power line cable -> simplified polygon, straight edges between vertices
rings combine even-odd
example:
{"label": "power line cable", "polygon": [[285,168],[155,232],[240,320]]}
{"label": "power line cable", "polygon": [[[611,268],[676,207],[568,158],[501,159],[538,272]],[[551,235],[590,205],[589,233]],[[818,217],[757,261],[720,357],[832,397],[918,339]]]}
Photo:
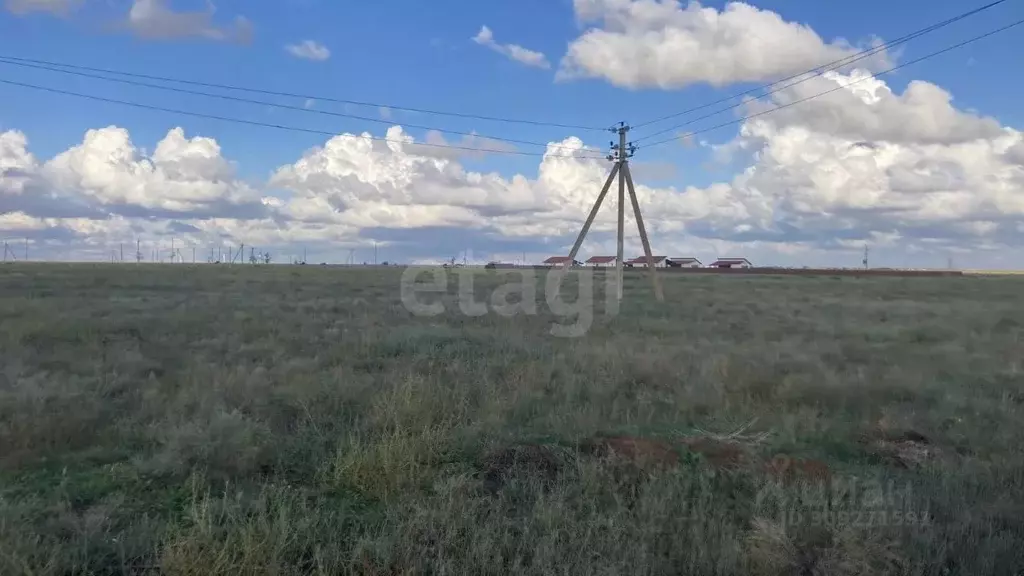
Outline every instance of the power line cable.
{"label": "power line cable", "polygon": [[[828,72],[860,61],[883,51],[906,43],[919,37],[994,7],[1008,0],[997,0],[990,3],[890,41],[821,66],[783,78],[772,83],[756,87],[701,105],[635,125],[632,129],[637,129],[666,120],[688,114],[750,94],[771,88],[794,79],[805,77],[797,81],[761,95],[763,97],[822,75]],[[637,141],[651,138],[679,128],[697,121],[735,108],[743,104],[741,102],[734,105],[652,134],[642,137]]]}
{"label": "power line cable", "polygon": [[287,92],[243,86],[190,80],[179,78],[121,71],[110,69],[68,64],[51,61],[18,57],[0,54],[0,58],[32,64],[61,67],[142,79],[206,87],[268,95],[370,107],[387,108],[395,110],[433,115],[507,123],[512,123],[545,127],[606,132],[608,128],[533,120],[443,111],[337,98],[326,96]]}
{"label": "power line cable", "polygon": [[717,125],[647,144],[644,148],[649,148],[684,138],[711,131],[724,127],[744,122],[750,119],[772,113],[838,91],[867,80],[896,71],[905,67],[951,51],[1018,26],[1024,23],[1024,18],[1010,24],[937,51],[933,52],[880,72],[868,75],[851,82],[843,84],[829,90],[791,102],[777,106],[771,109],[747,115],[741,118],[722,123]]}
{"label": "power line cable", "polygon": [[[397,123],[388,120],[352,114],[303,107],[261,100],[256,100],[227,95],[173,87],[126,79],[108,77],[95,74],[46,66],[11,61],[0,55],[0,64],[6,64],[96,79],[130,85],[207,97],[309,113],[359,120],[378,124],[393,125]],[[562,145],[557,145],[540,142],[521,140],[439,128],[403,122],[399,124],[406,128],[420,129],[450,134],[545,148],[558,148],[575,149]]]}
{"label": "power line cable", "polygon": [[[123,105],[143,109],[191,116],[262,127],[273,128],[290,131],[328,136],[332,137],[342,135],[334,132],[243,119],[173,108],[152,105],[136,102],[115,99],[15,81],[0,78],[0,83],[103,102]],[[351,137],[409,145],[487,153],[542,157],[571,157],[587,159],[604,159],[598,156],[573,155],[565,156],[516,150],[479,148],[464,146],[423,142],[410,142],[373,136],[350,134]]]}

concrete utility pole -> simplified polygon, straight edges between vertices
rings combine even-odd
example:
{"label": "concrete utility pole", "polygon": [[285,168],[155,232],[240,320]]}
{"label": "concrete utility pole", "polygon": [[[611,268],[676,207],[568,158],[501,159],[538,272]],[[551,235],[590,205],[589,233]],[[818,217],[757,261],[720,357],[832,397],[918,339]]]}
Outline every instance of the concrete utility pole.
{"label": "concrete utility pole", "polygon": [[619,144],[617,149],[620,157],[618,161],[620,165],[618,181],[618,207],[616,268],[617,296],[620,301],[623,296],[624,239],[624,217],[625,195],[625,179],[626,164],[625,155],[621,152],[626,150],[626,133],[629,129],[624,123],[620,123],[619,136]]}
{"label": "concrete utility pole", "polygon": [[610,129],[619,135],[619,144],[611,143],[612,153],[605,157],[614,164],[598,197],[586,220],[563,268],[571,267],[602,203],[609,190],[614,179],[618,177],[619,192],[616,266],[617,296],[621,300],[623,296],[623,265],[625,192],[627,187],[644,250],[650,277],[655,296],[659,302],[665,301],[656,269],[628,164],[628,159],[634,155],[637,146],[626,143],[626,134],[631,128],[621,121],[619,127]]}

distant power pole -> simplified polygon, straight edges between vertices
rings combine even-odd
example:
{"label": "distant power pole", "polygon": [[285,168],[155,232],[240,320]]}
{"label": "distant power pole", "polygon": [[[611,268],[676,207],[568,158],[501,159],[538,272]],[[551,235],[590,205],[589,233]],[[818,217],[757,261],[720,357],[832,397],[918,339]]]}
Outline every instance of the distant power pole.
{"label": "distant power pole", "polygon": [[119,253],[120,260],[123,264],[124,260],[123,247],[123,243],[119,243],[119,249],[120,255]]}
{"label": "distant power pole", "polygon": [[139,239],[137,239],[137,244],[136,259],[137,263],[141,263],[143,256],[141,250],[141,243]]}
{"label": "distant power pole", "polygon": [[865,269],[869,269],[869,247],[865,244],[864,251],[863,262],[862,262]]}
{"label": "distant power pole", "polygon": [[374,265],[377,265],[377,244],[375,240],[374,245]]}
{"label": "distant power pole", "polygon": [[28,261],[28,238],[25,238],[24,259],[24,261]]}
{"label": "distant power pole", "polygon": [[18,260],[15,252],[13,248],[10,248],[7,241],[4,241],[4,262],[7,262],[8,252],[13,262]]}

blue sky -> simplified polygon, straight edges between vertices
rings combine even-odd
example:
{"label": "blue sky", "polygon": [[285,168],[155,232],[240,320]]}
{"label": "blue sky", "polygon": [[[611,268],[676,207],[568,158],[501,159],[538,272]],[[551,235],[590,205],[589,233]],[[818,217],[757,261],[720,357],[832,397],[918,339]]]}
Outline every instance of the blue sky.
{"label": "blue sky", "polygon": [[[741,83],[723,91],[699,85],[676,91],[624,90],[596,80],[553,82],[553,71],[524,67],[470,42],[482,24],[494,28],[499,41],[516,43],[558,58],[578,31],[570,1],[480,2],[441,0],[434,2],[330,2],[323,0],[292,0],[256,3],[225,0],[216,3],[215,22],[228,22],[237,14],[252,19],[256,31],[251,45],[186,40],[142,41],[128,34],[103,32],[124,16],[128,2],[90,3],[80,18],[61,19],[38,13],[23,18],[0,12],[0,35],[7,39],[3,54],[191,79],[425,108],[600,126],[623,120],[637,122],[692,107],[750,87]],[[214,137],[255,176],[264,175],[259,166],[275,167],[323,138],[131,109],[5,86],[0,93],[3,125],[28,131],[40,156],[55,153],[80,140],[84,130],[110,123],[129,126],[140,143],[155,143],[171,125],[183,124],[195,132]],[[1020,106],[1013,94],[1024,80],[1004,72],[1019,65],[1017,54],[1024,52],[1024,35],[1011,33],[890,76],[894,89],[912,78],[927,78],[953,91],[960,107],[979,109],[1019,126]],[[897,2],[873,0],[854,2],[757,1],[756,5],[812,27],[824,38],[844,37],[854,41],[875,35],[888,40],[964,11],[971,6],[949,0]],[[162,92],[3,66],[4,77],[75,88],[82,91],[172,105],[200,102],[203,110],[339,131],[382,130],[379,124],[223,103]],[[1005,23],[1008,14],[1024,15],[1018,5],[979,15],[909,44],[904,50],[906,60]],[[569,131],[446,118],[405,116],[406,121],[540,142],[565,138]],[[327,62],[299,61],[281,48],[312,37],[332,50]],[[172,4],[178,10],[204,10],[205,2],[178,0]],[[703,137],[715,140],[729,139],[736,129],[723,129]],[[694,163],[693,154],[664,154],[675,161]],[[352,107],[351,113],[378,116],[377,109]],[[607,138],[598,133],[589,138],[596,145],[605,145]],[[725,2],[705,2],[705,6],[721,6]]]}
{"label": "blue sky", "polygon": [[[89,1],[62,15],[11,8],[33,0],[9,0],[7,10],[0,10],[0,55],[34,59],[403,106],[598,126],[621,120],[636,123],[699,105],[760,83],[739,81],[717,86],[698,81],[680,87],[624,86],[604,77],[555,79],[568,47],[589,28],[608,26],[599,20],[581,24],[572,0],[526,0],[519,2],[473,2],[446,0],[431,2],[329,2],[325,0],[284,0],[276,2],[217,1],[210,26],[231,30],[238,16],[252,23],[249,43],[190,37],[142,38],[126,25],[131,0]],[[323,144],[326,138],[129,108],[0,84],[0,130],[18,130],[28,138],[28,149],[42,162],[81,142],[86,130],[114,125],[127,129],[135,145],[150,152],[172,127],[183,126],[187,135],[214,138],[240,178],[259,186],[279,167],[296,161],[310,147]],[[1012,31],[882,78],[898,94],[913,80],[926,80],[952,93],[956,109],[993,117],[1005,128],[1024,124],[1017,96],[1024,81],[1014,72],[1024,51],[1024,33]],[[794,0],[756,0],[750,4],[790,22],[806,25],[828,45],[841,37],[856,45],[877,37],[887,41],[975,6],[948,0],[809,2]],[[187,96],[0,64],[0,78],[240,118],[340,132],[384,134],[387,125]],[[673,164],[676,173],[649,178],[648,184],[681,190],[688,186],[707,187],[740,173],[750,158],[740,157],[725,166],[710,167],[714,155],[709,147],[672,145],[639,152],[637,161]],[[407,123],[547,143],[578,135],[588,144],[605,147],[612,134],[509,124],[392,111],[386,118],[395,124]],[[897,64],[1024,16],[1020,3],[1011,2],[912,42],[889,56]],[[539,158],[493,155],[460,159],[465,169],[537,178]],[[499,45],[514,44],[544,54],[551,67],[527,66],[471,39],[486,25]],[[294,57],[284,47],[310,39],[330,50],[330,58],[318,61]],[[385,118],[381,110],[317,102],[315,108]],[[192,0],[166,0],[162,6],[179,13],[208,10],[208,3]],[[710,143],[723,144],[737,137],[739,125],[699,136]],[[737,117],[729,113],[688,127],[697,128]],[[724,11],[726,2],[708,1],[702,6]],[[302,101],[249,95],[301,106]],[[407,129],[419,141],[425,137],[424,130]],[[519,146],[521,150],[542,152],[544,148]],[[639,137],[665,124],[635,132]],[[520,239],[508,243],[522,249]]]}

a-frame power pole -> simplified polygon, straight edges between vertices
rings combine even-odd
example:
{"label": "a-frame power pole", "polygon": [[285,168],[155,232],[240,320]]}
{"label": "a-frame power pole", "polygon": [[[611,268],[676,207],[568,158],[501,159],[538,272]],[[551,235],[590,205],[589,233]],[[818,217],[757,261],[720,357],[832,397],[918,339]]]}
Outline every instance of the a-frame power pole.
{"label": "a-frame power pole", "polygon": [[610,129],[619,135],[619,143],[611,145],[612,152],[606,159],[615,162],[603,187],[579,234],[566,262],[562,267],[567,268],[575,262],[575,258],[613,181],[618,177],[618,219],[616,264],[617,296],[621,300],[623,296],[623,259],[625,192],[628,191],[645,254],[649,274],[656,299],[660,302],[665,301],[654,263],[649,241],[644,225],[629,166],[628,159],[632,157],[636,149],[635,144],[626,144],[626,135],[630,127],[621,122],[618,127]]}

